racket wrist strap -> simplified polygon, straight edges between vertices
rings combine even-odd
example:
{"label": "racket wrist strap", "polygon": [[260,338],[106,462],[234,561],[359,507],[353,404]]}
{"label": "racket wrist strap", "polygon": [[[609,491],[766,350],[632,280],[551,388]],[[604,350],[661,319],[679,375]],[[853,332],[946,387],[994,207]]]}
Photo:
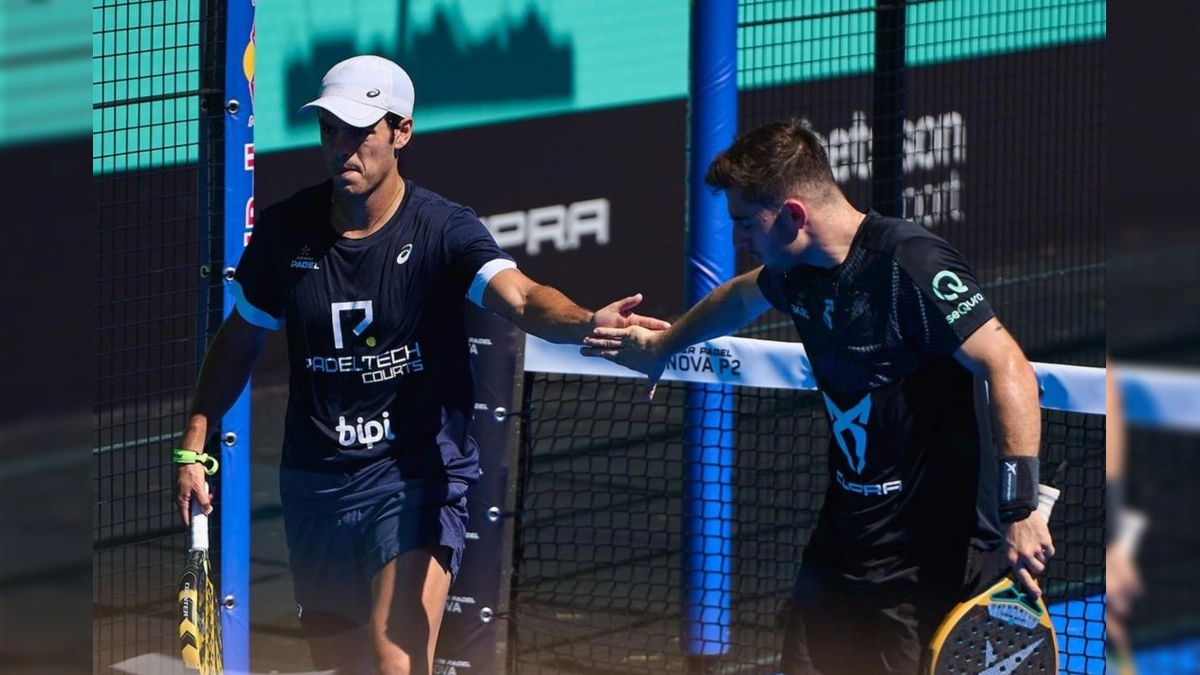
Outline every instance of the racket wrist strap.
{"label": "racket wrist strap", "polygon": [[1038,457],[1004,457],[999,460],[999,515],[1002,523],[1010,523],[1023,520],[1038,508],[1039,461]]}
{"label": "racket wrist strap", "polygon": [[193,464],[198,463],[202,465],[207,475],[214,475],[218,469],[219,464],[216,458],[201,451],[196,451],[178,448],[173,450],[173,462],[177,464]]}

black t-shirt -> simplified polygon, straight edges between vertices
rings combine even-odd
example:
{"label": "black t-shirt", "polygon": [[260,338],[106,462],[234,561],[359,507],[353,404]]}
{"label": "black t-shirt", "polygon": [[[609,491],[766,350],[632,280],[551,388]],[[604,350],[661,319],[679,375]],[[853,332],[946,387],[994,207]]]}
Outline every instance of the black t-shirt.
{"label": "black t-shirt", "polygon": [[264,211],[240,262],[233,285],[239,312],[251,323],[273,329],[285,327],[289,354],[290,383],[281,461],[281,495],[287,505],[304,510],[325,511],[358,508],[381,494],[401,490],[418,500],[431,502],[455,500],[478,475],[478,452],[468,433],[474,396],[464,320],[464,299],[485,264],[514,266],[473,211],[408,182],[405,196],[395,215],[378,231],[360,240],[342,238],[330,224],[331,181],[304,190]]}
{"label": "black t-shirt", "polygon": [[964,341],[995,315],[961,254],[942,239],[912,222],[870,214],[864,219],[843,264],[831,269],[802,265],[782,274],[763,269],[758,278],[759,287],[774,307],[791,315],[803,342],[826,407],[832,435],[829,447],[830,486],[808,556],[836,563],[846,574],[868,578],[884,577],[913,558],[956,549],[963,553],[969,543],[991,550],[999,541],[994,451],[977,418],[978,389],[973,375],[952,356]]}

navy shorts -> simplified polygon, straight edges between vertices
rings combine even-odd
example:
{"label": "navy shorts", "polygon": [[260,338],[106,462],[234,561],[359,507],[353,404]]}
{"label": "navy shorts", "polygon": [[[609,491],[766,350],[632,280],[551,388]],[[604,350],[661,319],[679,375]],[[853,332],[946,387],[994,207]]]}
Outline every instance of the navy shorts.
{"label": "navy shorts", "polygon": [[325,514],[297,513],[284,508],[285,528],[298,615],[305,637],[329,637],[366,625],[370,614],[372,579],[381,568],[404,552],[415,549],[442,546],[450,550],[449,563],[452,577],[457,575],[465,543],[468,512],[465,496],[449,504],[406,508],[403,494],[395,494],[363,508]]}

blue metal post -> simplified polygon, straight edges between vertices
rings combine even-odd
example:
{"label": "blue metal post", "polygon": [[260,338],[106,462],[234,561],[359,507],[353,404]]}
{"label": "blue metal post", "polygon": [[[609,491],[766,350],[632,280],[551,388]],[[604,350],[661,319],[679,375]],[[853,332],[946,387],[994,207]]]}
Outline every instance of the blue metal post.
{"label": "blue metal post", "polygon": [[[243,251],[253,224],[253,103],[255,0],[228,0],[227,11],[224,97],[225,117],[224,188],[224,315],[228,316],[235,305],[229,289],[229,281]],[[225,603],[222,618],[225,673],[249,673],[250,471],[250,388],[248,384],[222,421],[220,487],[216,505],[221,511],[221,593]]]}
{"label": "blue metal post", "polygon": [[[684,528],[684,645],[691,671],[700,671],[730,648],[734,442],[733,392],[726,386],[689,385],[686,398]],[[730,225],[724,198],[704,185],[704,176],[712,159],[732,142],[736,133],[737,87],[737,3],[733,0],[696,0],[692,3],[689,96],[688,214],[685,278],[686,304],[691,306],[734,275],[735,261]]]}

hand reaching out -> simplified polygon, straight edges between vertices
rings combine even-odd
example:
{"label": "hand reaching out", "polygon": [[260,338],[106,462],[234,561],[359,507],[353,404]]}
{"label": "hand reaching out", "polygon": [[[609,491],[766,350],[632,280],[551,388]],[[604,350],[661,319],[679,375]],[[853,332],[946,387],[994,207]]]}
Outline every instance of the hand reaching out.
{"label": "hand reaching out", "polygon": [[581,349],[583,356],[602,357],[630,369],[646,374],[649,378],[644,393],[646,400],[652,400],[656,386],[665,369],[668,355],[663,344],[666,333],[664,329],[654,330],[638,325],[621,328],[596,328],[590,336],[584,340],[586,346]]}
{"label": "hand reaching out", "polygon": [[597,311],[592,319],[595,328],[625,328],[631,326],[637,326],[654,330],[664,330],[670,327],[669,323],[656,318],[644,316],[633,313],[633,309],[642,302],[643,297],[640,293],[612,303]]}

